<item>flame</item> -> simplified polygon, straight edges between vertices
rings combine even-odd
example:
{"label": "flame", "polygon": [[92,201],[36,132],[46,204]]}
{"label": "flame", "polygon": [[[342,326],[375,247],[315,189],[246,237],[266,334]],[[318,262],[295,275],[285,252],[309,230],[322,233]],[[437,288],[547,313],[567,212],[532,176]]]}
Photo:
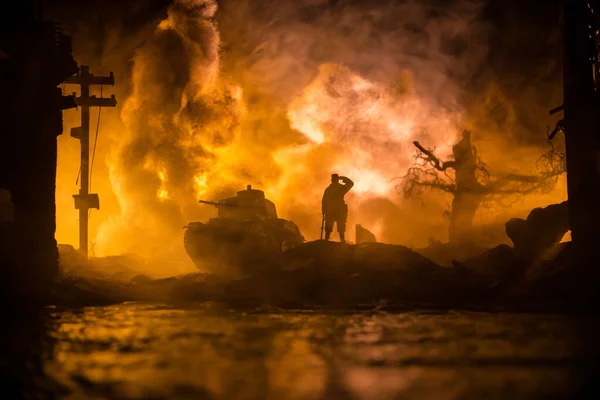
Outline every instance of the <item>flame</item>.
{"label": "flame", "polygon": [[167,200],[169,197],[168,191],[165,189],[159,189],[158,194],[157,192],[157,197],[161,200]]}
{"label": "flame", "polygon": [[457,134],[457,127],[461,117],[459,113],[450,113],[424,101],[417,93],[407,93],[397,96],[384,84],[369,81],[348,68],[327,63],[319,68],[319,74],[290,105],[288,113],[292,127],[301,132],[312,142],[309,152],[326,144],[332,146],[328,152],[329,169],[351,177],[355,182],[355,192],[362,196],[394,196],[394,186],[391,182],[411,165],[414,152],[412,141],[426,139],[430,145],[434,145],[444,154],[448,152]]}
{"label": "flame", "polygon": [[194,182],[197,196],[202,197],[207,193],[209,189],[208,182],[206,174],[201,174],[194,177]]}
{"label": "flame", "polygon": [[[414,141],[419,141],[446,161],[460,129],[473,123],[487,139],[486,117],[467,115],[458,100],[463,94],[461,87],[448,76],[447,71],[468,75],[468,66],[480,53],[470,19],[477,15],[471,2],[464,2],[463,18],[442,18],[429,25],[423,6],[410,2],[389,10],[392,17],[424,27],[428,35],[408,37],[404,30],[379,35],[374,26],[362,27],[365,13],[345,9],[341,17],[325,12],[310,26],[294,16],[295,1],[278,5],[273,13],[294,20],[287,24],[244,16],[227,27],[234,33],[243,28],[251,38],[239,34],[236,42],[227,50],[216,22],[217,2],[213,0],[176,0],[133,56],[133,67],[126,100],[120,102],[120,119],[110,122],[114,143],[106,157],[104,192],[112,193],[115,205],[98,219],[95,233],[97,255],[106,255],[126,251],[152,256],[171,248],[183,254],[181,227],[192,221],[204,221],[215,214],[212,208],[198,206],[197,199],[217,200],[232,195],[249,184],[264,191],[276,204],[279,216],[297,222],[307,239],[317,239],[320,220],[320,200],[332,172],[350,177],[356,185],[346,198],[350,208],[349,233],[353,223],[359,223],[383,240],[406,243],[416,236],[422,241],[441,232],[445,222],[441,216],[450,198],[439,195],[427,199],[427,209],[402,199],[395,190],[396,178],[402,177],[413,163]],[[474,55],[466,59],[452,59],[431,44],[461,32],[471,39]],[[494,152],[497,141],[490,141],[480,148],[483,157],[494,154],[490,164],[501,164],[508,151]],[[233,16],[247,11],[259,2],[240,2],[236,8],[227,10]],[[64,203],[76,225],[69,189]],[[260,44],[248,50],[246,40],[260,40]],[[519,153],[518,157],[535,162],[535,155]],[[349,38],[345,25],[357,27]],[[370,17],[385,19],[385,13],[374,13]],[[77,160],[77,151],[71,151],[67,158]],[[486,98],[484,107],[494,102]]]}

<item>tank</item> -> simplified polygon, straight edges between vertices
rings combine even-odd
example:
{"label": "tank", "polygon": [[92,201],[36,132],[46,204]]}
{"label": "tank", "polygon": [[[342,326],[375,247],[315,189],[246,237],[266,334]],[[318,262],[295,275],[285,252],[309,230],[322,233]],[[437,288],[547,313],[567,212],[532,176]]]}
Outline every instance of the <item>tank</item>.
{"label": "tank", "polygon": [[296,224],[290,221],[278,217],[275,204],[266,198],[263,191],[254,189],[249,184],[246,190],[239,191],[235,197],[226,198],[216,202],[200,200],[202,204],[212,205],[217,208],[218,215],[207,222],[191,222],[185,227],[184,244],[187,253],[198,268],[216,273],[222,273],[235,266],[239,270],[264,267],[279,254],[304,242],[304,238]]}

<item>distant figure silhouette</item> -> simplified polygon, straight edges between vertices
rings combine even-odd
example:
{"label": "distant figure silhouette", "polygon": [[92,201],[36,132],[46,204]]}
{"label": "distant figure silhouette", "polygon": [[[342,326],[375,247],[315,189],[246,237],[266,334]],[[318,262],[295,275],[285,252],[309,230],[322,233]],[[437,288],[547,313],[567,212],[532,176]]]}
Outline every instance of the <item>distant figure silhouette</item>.
{"label": "distant figure silhouette", "polygon": [[[335,222],[337,226],[340,240],[343,244],[345,241],[345,236],[346,222],[348,214],[348,209],[344,199],[345,194],[350,191],[354,184],[349,178],[335,174],[331,175],[331,183],[325,190],[322,200],[322,212],[325,223],[325,240],[329,240]],[[340,180],[345,183],[341,185]]]}

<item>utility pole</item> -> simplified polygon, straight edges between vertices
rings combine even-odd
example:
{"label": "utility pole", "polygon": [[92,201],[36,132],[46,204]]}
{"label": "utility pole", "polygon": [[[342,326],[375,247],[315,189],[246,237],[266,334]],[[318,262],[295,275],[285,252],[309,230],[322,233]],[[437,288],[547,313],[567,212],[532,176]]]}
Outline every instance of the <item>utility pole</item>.
{"label": "utility pole", "polygon": [[78,74],[67,79],[64,83],[80,85],[80,97],[75,97],[75,103],[81,107],[81,127],[76,127],[71,129],[71,136],[80,140],[81,148],[81,182],[79,194],[73,195],[74,198],[75,208],[79,210],[79,250],[87,259],[88,253],[88,213],[90,209],[99,209],[99,194],[89,193],[89,149],[90,145],[89,141],[90,107],[115,107],[117,103],[114,94],[109,98],[97,98],[89,95],[91,85],[109,85],[114,86],[114,77],[112,71],[108,77],[104,76],[95,76],[89,72],[89,66],[82,65]]}

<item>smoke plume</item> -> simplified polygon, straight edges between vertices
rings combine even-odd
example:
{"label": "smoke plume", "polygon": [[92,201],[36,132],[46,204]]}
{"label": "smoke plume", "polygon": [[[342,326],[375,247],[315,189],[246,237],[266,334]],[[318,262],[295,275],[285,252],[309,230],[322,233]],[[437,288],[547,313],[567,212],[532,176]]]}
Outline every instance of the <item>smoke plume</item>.
{"label": "smoke plume", "polygon": [[[423,246],[429,237],[446,239],[444,212],[450,200],[436,194],[420,201],[402,199],[395,190],[395,178],[402,177],[413,162],[415,139],[446,160],[461,129],[474,128],[474,141],[491,169],[503,174],[510,169],[498,148],[507,149],[522,125],[514,106],[499,86],[477,84],[490,52],[488,40],[490,26],[482,21],[482,1],[327,1],[175,0],[168,8],[167,15],[139,34],[144,36],[132,56],[130,89],[120,112],[121,131],[112,134],[113,146],[107,160],[111,188],[119,202],[119,212],[102,221],[96,237],[98,254],[133,252],[146,256],[183,253],[183,227],[190,221],[204,221],[216,214],[212,207],[199,205],[197,199],[219,200],[252,183],[276,203],[279,216],[296,221],[307,239],[316,239],[320,222],[320,198],[332,172],[349,176],[357,184],[347,197],[351,214],[349,225],[360,223],[384,241]],[[513,155],[519,158],[517,168],[535,164],[541,146],[529,143]],[[491,111],[504,101],[504,120],[494,125]]]}

